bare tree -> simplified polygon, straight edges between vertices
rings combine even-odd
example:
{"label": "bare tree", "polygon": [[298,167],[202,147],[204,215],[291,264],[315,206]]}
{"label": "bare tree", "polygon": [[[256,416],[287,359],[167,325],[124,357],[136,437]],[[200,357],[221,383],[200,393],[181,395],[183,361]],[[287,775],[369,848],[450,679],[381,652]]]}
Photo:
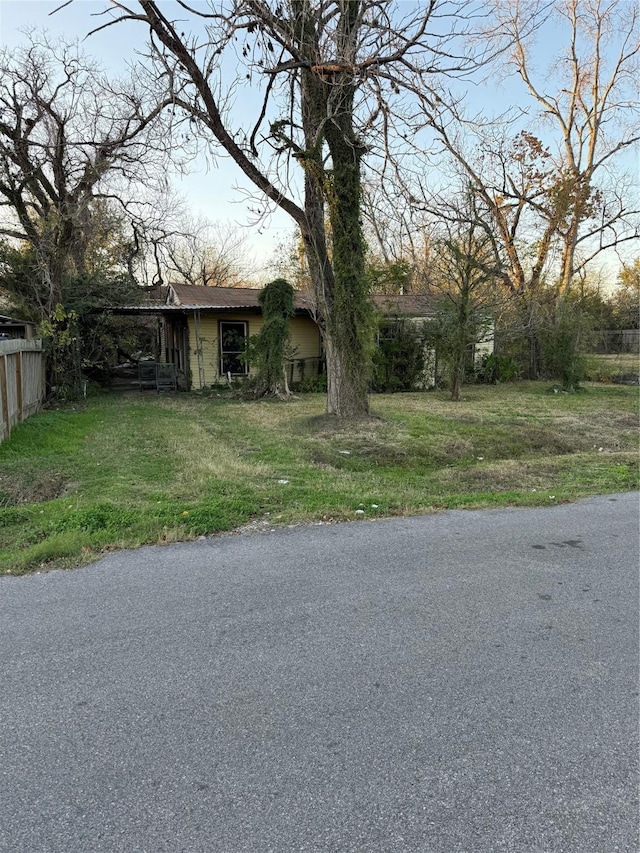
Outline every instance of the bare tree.
{"label": "bare tree", "polygon": [[[45,36],[31,35],[25,47],[0,53],[0,215],[0,234],[27,243],[35,253],[41,286],[38,290],[42,316],[48,316],[61,299],[63,279],[70,274],[84,276],[89,270],[89,251],[97,220],[103,221],[108,199],[123,208],[132,197],[130,181],[138,181],[138,192],[142,194],[140,180],[151,183],[151,173],[157,164],[152,152],[161,150],[160,139],[151,137],[152,124],[160,116],[163,104],[154,104],[149,110],[133,86],[112,85],[75,45],[63,43],[51,44]],[[135,239],[131,239],[130,252],[136,253]]]}
{"label": "bare tree", "polygon": [[[616,249],[638,236],[638,205],[634,193],[635,182],[623,173],[625,156],[638,142],[636,83],[639,21],[636,7],[613,0],[605,2],[558,0],[552,4],[514,0],[496,0],[492,7],[496,29],[487,37],[495,39],[503,49],[498,73],[522,78],[529,100],[492,123],[484,116],[464,119],[461,110],[448,110],[445,104],[422,103],[430,125],[459,170],[468,179],[491,217],[494,243],[503,260],[502,281],[517,307],[520,327],[528,339],[527,373],[532,379],[540,375],[542,366],[541,325],[549,324],[549,305],[555,300],[557,318],[566,326],[564,301],[591,261],[606,249]],[[534,60],[536,35],[543,37],[552,28],[553,38],[563,37],[565,47],[552,67],[540,71]],[[442,199],[432,197],[424,206],[442,216]],[[531,120],[529,104],[534,106],[535,127]],[[512,128],[522,127],[514,136]]]}
{"label": "bare tree", "polygon": [[490,219],[471,186],[462,188],[449,202],[442,218],[434,229],[434,250],[429,272],[429,289],[440,297],[440,308],[436,324],[438,352],[449,365],[452,401],[458,401],[467,371],[473,358],[475,346],[485,340],[493,324],[496,305],[496,282],[501,272],[500,260],[495,248]]}
{"label": "bare tree", "polygon": [[[560,243],[559,288],[564,293],[570,289],[574,275],[603,250],[639,236],[637,209],[630,208],[629,201],[636,203],[621,180],[611,182],[611,168],[624,152],[640,142],[639,122],[638,81],[640,45],[640,11],[637,4],[619,0],[555,0],[549,21],[568,37],[551,76],[536,72],[535,43],[521,30],[523,0],[501,0],[496,5],[500,33],[512,46],[507,65],[520,76],[529,95],[539,106],[544,131],[548,125],[559,140],[558,152],[549,158],[553,168],[546,194],[536,202],[541,215]],[[535,13],[545,15],[549,7],[538,0]],[[554,77],[557,82],[555,94],[550,84]]]}
{"label": "bare tree", "polygon": [[256,264],[250,253],[248,242],[247,233],[230,223],[215,223],[187,218],[185,222],[181,223],[172,234],[167,234],[160,248],[168,276],[192,285],[227,287],[243,286],[255,274]]}
{"label": "bare tree", "polygon": [[[491,124],[484,115],[465,119],[460,112],[422,99],[427,120],[448,153],[472,185],[491,216],[495,243],[504,260],[502,279],[507,289],[519,299],[523,324],[529,335],[529,375],[536,377],[539,367],[535,314],[540,292],[552,283],[559,301],[569,292],[576,276],[604,250],[617,248],[638,236],[637,183],[622,172],[625,156],[639,141],[637,88],[639,16],[637,5],[615,0],[556,0],[552,4],[528,0],[498,0],[493,4],[494,32],[486,35],[500,44],[501,68],[493,72],[520,76],[528,98],[519,116],[515,110]],[[548,33],[551,26],[554,38],[564,37],[564,47],[551,68],[539,70],[535,61],[536,35]],[[441,208],[438,200],[427,205],[434,213]],[[535,126],[528,117],[531,103],[535,112]],[[525,125],[515,136],[509,128]]]}
{"label": "bare tree", "polygon": [[424,232],[421,226],[423,217],[414,207],[404,191],[405,187],[384,181],[378,183],[371,180],[364,182],[363,190],[362,213],[368,245],[371,251],[388,264],[395,263],[412,262],[420,252],[420,245]]}
{"label": "bare tree", "polygon": [[[470,4],[433,0],[408,7],[385,0],[239,0],[194,7],[182,1],[172,7],[149,0],[130,5],[111,0],[118,15],[104,26],[127,20],[142,22],[151,33],[152,58],[158,80],[168,86],[174,106],[235,162],[266,200],[287,212],[299,227],[305,246],[328,364],[328,412],[346,418],[367,415],[369,368],[373,339],[372,311],[364,268],[365,246],[360,218],[363,158],[391,154],[390,102],[402,103],[402,91],[429,91],[435,86],[438,72],[456,73],[472,66],[456,39]],[[259,87],[263,97],[248,123],[229,112],[229,102],[239,85]],[[222,57],[235,52],[241,73],[229,83]]]}

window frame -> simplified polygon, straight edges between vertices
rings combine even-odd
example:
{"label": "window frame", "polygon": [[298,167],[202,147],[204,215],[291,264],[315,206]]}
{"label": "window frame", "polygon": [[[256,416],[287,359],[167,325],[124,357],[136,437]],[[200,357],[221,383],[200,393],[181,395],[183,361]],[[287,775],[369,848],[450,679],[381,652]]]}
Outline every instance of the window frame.
{"label": "window frame", "polygon": [[[225,370],[225,358],[231,357],[237,362],[240,355],[244,356],[247,351],[247,344],[249,333],[249,326],[248,321],[242,320],[225,320],[219,319],[218,324],[219,352],[219,372],[220,376],[225,376],[229,373],[233,376],[246,376],[249,372],[249,367],[246,360],[240,362],[241,370]],[[243,345],[241,349],[232,349],[225,347],[224,338],[224,326],[242,326],[244,330],[243,337]]]}

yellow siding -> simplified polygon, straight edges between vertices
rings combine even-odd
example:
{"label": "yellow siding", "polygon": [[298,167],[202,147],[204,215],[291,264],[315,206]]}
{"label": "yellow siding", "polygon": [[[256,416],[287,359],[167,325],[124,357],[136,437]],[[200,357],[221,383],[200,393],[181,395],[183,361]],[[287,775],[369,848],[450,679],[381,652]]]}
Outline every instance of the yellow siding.
{"label": "yellow siding", "polygon": [[[192,389],[200,389],[224,382],[224,378],[219,375],[220,352],[219,347],[219,321],[245,321],[248,325],[248,336],[259,335],[263,325],[263,316],[242,313],[206,314],[201,312],[199,316],[192,314],[188,316],[189,346],[189,354]],[[295,350],[294,361],[309,358],[319,358],[321,350],[319,329],[311,319],[306,317],[293,317],[290,322],[290,341]],[[294,371],[294,379],[298,376],[297,364]]]}
{"label": "yellow siding", "polygon": [[290,322],[290,341],[295,350],[295,358],[298,359],[319,357],[321,349],[319,328],[310,318],[304,317],[293,317]]}
{"label": "yellow siding", "polygon": [[[309,317],[293,317],[290,323],[290,342],[295,351],[289,370],[289,381],[295,381],[301,379],[301,366],[299,362],[304,359],[319,359],[321,352],[321,338],[318,326]],[[307,377],[317,374],[318,362],[314,361],[305,366],[305,373]]]}

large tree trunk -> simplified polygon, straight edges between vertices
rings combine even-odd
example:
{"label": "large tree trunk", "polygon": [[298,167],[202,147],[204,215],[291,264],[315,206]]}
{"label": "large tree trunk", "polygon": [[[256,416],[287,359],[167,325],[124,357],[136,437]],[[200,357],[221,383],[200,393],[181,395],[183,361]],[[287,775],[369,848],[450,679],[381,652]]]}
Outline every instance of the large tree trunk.
{"label": "large tree trunk", "polygon": [[[361,347],[353,328],[358,325],[349,315],[337,312],[335,305],[336,293],[344,284],[334,278],[333,266],[327,256],[324,264],[318,261],[318,246],[305,241],[308,261],[316,298],[316,320],[320,329],[325,352],[327,371],[327,413],[342,419],[356,419],[368,417],[369,366],[371,355],[369,347]],[[362,312],[367,313],[367,307],[364,303]]]}
{"label": "large tree trunk", "polygon": [[[300,160],[305,166],[305,225],[303,235],[309,268],[314,286],[318,321],[325,347],[328,386],[327,413],[345,419],[367,418],[369,412],[368,398],[372,347],[372,311],[365,273],[365,246],[360,219],[361,182],[360,165],[364,150],[353,129],[353,104],[355,90],[352,73],[312,71],[310,67],[301,73],[302,112],[306,149]],[[337,47],[341,59],[348,62],[354,49],[352,41],[360,3],[353,1],[342,12],[342,36]],[[292,4],[299,12],[299,41],[313,65],[319,52],[317,31],[304,11],[304,5]],[[327,142],[331,159],[330,169],[324,161],[322,138]],[[325,209],[328,210],[331,229],[331,248],[327,244]]]}
{"label": "large tree trunk", "polygon": [[325,336],[325,346],[327,357],[327,383],[328,387],[327,406],[327,412],[342,419],[350,419],[355,420],[367,417],[369,412],[367,387],[363,387],[363,383],[354,376],[353,371],[343,357],[343,353],[338,351],[329,337]]}
{"label": "large tree trunk", "polygon": [[[365,149],[354,128],[354,104],[355,88],[352,71],[341,72],[334,76],[327,96],[326,115],[332,119],[325,124],[325,135],[331,158],[331,171],[325,178],[331,230],[334,291],[327,325],[333,351],[333,364],[329,378],[329,411],[343,418],[367,417],[369,413],[368,397],[373,346],[373,310],[365,268],[365,244],[361,221],[361,161]],[[340,22],[337,46],[340,60],[349,65],[355,57],[354,36],[360,5],[357,1],[345,5]]]}
{"label": "large tree trunk", "polygon": [[355,146],[350,146],[343,137],[330,145],[334,167],[333,185],[330,191],[329,207],[332,235],[334,285],[325,338],[327,348],[328,372],[328,412],[343,418],[367,417],[369,413],[368,399],[373,336],[372,331],[372,310],[365,272],[365,246],[360,224],[360,165]]}

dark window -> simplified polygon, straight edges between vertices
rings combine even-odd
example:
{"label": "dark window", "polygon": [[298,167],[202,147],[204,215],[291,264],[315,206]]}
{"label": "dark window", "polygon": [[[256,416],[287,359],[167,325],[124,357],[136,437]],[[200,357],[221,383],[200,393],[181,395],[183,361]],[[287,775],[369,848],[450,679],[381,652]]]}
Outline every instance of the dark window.
{"label": "dark window", "polygon": [[222,375],[230,374],[235,375],[248,373],[248,366],[245,358],[247,334],[247,323],[240,321],[220,321],[219,327],[220,349],[220,371]]}

